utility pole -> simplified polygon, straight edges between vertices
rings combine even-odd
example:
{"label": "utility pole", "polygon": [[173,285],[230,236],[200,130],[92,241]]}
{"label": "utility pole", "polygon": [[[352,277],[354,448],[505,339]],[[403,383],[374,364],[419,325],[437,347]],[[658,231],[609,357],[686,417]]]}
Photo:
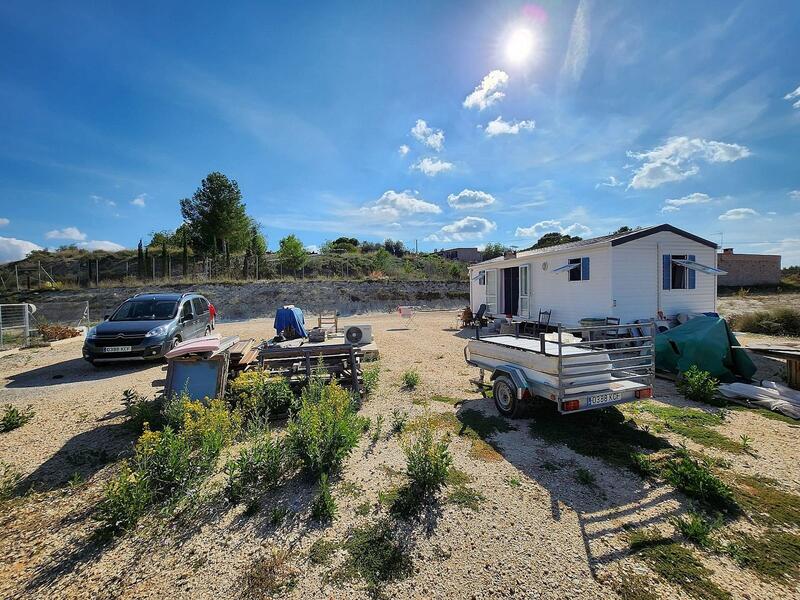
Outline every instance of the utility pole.
{"label": "utility pole", "polygon": [[19,278],[18,273],[18,267],[19,266],[15,265],[15,275],[17,291],[19,292],[20,290]]}

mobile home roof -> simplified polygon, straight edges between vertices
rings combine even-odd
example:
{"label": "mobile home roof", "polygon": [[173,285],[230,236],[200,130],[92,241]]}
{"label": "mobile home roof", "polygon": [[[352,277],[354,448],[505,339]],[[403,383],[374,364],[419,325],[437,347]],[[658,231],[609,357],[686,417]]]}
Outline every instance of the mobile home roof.
{"label": "mobile home roof", "polygon": [[[694,241],[712,248],[717,248],[717,244],[668,224],[662,224],[655,226],[641,228],[628,232],[606,235],[544,248],[524,250],[517,253],[515,258],[521,258],[542,255],[591,246],[606,244],[613,246],[619,245],[661,232],[667,231]],[[507,259],[501,256],[471,266],[471,268],[502,262]]]}

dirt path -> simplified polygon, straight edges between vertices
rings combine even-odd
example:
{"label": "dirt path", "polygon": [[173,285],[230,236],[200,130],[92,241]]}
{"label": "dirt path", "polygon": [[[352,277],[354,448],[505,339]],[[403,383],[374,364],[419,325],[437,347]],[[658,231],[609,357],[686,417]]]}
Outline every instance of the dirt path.
{"label": "dirt path", "polygon": [[[0,404],[32,405],[37,416],[22,428],[0,435],[0,457],[23,473],[22,490],[33,486],[38,492],[7,501],[0,517],[0,597],[238,598],[243,596],[243,577],[254,559],[277,548],[291,548],[290,566],[298,575],[288,597],[365,598],[364,586],[330,581],[330,568],[309,563],[308,550],[317,539],[341,540],[353,526],[375,521],[383,513],[378,495],[397,486],[405,463],[399,436],[389,436],[391,412],[399,408],[413,418],[428,411],[454,420],[496,417],[495,407],[467,387],[474,370],[463,361],[464,339],[457,333],[455,312],[419,314],[416,327],[408,330],[396,315],[363,315],[344,320],[350,323],[372,323],[382,356],[380,389],[361,411],[367,418],[384,417],[383,431],[375,445],[365,435],[334,487],[340,514],[329,528],[316,525],[307,516],[314,483],[297,479],[275,494],[265,494],[260,512],[247,517],[242,506],[232,507],[213,501],[187,516],[154,519],[138,531],[104,543],[94,542],[92,511],[106,480],[129,450],[134,438],[124,424],[122,397],[127,388],[151,396],[164,381],[162,365],[95,369],[80,359],[80,343],[25,352],[0,359]],[[387,595],[402,598],[614,598],[621,566],[644,574],[659,597],[687,597],[628,555],[627,530],[653,526],[669,529],[668,517],[685,512],[688,501],[671,488],[529,434],[530,418],[510,421],[485,444],[451,431],[455,466],[467,476],[470,488],[483,497],[475,510],[446,500],[419,522],[404,526],[414,565],[412,576],[387,586]],[[733,470],[778,477],[790,488],[800,490],[800,468],[794,460],[800,445],[792,425],[737,411],[718,430],[735,441],[743,431],[754,440],[755,455],[729,455]],[[724,565],[718,569],[711,563],[714,581],[738,598],[788,597],[789,588],[765,584],[749,573]],[[272,336],[271,319],[219,325],[220,332],[259,339]],[[675,405],[686,404],[670,383],[658,382],[657,399]],[[420,372],[422,382],[416,392],[401,390],[401,374],[410,367]],[[276,525],[271,517],[274,507],[289,509],[286,520]],[[594,476],[591,484],[580,483],[575,475],[583,468]],[[664,435],[676,444],[681,436],[667,431]],[[430,401],[437,395],[460,402]],[[342,559],[338,550],[332,564]]]}

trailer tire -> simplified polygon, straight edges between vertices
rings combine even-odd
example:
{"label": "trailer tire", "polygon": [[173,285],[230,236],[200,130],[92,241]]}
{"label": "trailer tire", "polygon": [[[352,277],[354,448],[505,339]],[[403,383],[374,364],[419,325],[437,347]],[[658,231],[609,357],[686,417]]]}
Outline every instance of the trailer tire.
{"label": "trailer tire", "polygon": [[501,415],[511,418],[515,418],[519,414],[521,401],[517,397],[517,387],[511,379],[505,375],[501,375],[494,380],[493,389],[493,396],[496,408]]}

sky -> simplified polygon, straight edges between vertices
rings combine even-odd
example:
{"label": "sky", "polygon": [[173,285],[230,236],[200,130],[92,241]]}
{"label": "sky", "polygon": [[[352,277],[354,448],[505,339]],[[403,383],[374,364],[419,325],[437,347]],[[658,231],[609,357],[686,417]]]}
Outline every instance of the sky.
{"label": "sky", "polygon": [[392,237],[422,250],[499,242],[524,249],[550,230],[591,238],[620,228],[669,223],[741,252],[782,254],[784,266],[800,264],[800,2],[618,2],[580,1],[500,2],[211,2],[70,3],[5,0],[0,10],[0,262],[16,259],[33,249],[71,244],[89,248],[132,248],[151,232],[180,226],[179,198],[191,196],[205,175],[217,170],[238,181],[250,214],[261,224],[271,249],[293,232],[311,249],[342,235],[377,241]]}

